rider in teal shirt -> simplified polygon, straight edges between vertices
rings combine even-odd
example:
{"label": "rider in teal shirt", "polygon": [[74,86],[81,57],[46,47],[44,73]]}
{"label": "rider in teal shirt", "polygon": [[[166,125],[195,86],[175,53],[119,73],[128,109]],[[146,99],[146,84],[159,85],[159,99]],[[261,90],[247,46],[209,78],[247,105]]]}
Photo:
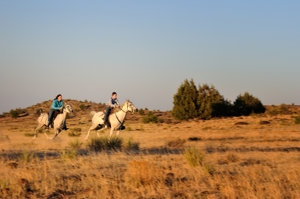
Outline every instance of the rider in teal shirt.
{"label": "rider in teal shirt", "polygon": [[[53,100],[50,111],[49,112],[48,123],[47,127],[50,128],[48,127],[53,124],[52,123],[53,114],[55,111],[59,111],[62,112],[63,107],[64,109],[64,104],[62,99],[62,95],[60,94],[58,94],[54,100]],[[67,130],[68,128],[67,129],[65,122],[64,125],[63,130]]]}

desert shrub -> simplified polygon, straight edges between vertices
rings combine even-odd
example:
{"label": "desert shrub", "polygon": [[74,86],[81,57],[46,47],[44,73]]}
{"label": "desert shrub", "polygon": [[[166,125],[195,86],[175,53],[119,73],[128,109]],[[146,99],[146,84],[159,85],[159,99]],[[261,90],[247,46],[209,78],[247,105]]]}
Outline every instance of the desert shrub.
{"label": "desert shrub", "polygon": [[203,160],[205,155],[201,152],[200,151],[200,150],[194,147],[190,146],[190,147],[185,148],[184,154],[185,158],[190,165],[194,167],[199,166],[201,166],[203,164]]}
{"label": "desert shrub", "polygon": [[9,112],[12,118],[17,118],[20,116],[18,115],[26,112],[26,110],[19,108],[15,109],[13,111],[13,109],[9,111],[11,112]]}
{"label": "desert shrub", "polygon": [[122,145],[122,148],[125,150],[131,150],[138,151],[139,149],[139,147],[140,143],[136,142],[133,141],[133,138],[129,138],[129,139],[125,141]]}
{"label": "desert shrub", "polygon": [[83,104],[80,104],[79,107],[82,111],[86,110],[87,108],[88,107]]}
{"label": "desert shrub", "polygon": [[162,120],[158,117],[159,116],[154,115],[152,111],[151,111],[149,112],[148,112],[147,116],[144,116],[142,120],[143,123],[161,123],[164,121]]}
{"label": "desert shrub", "polygon": [[109,150],[113,149],[114,150],[120,150],[122,147],[123,140],[121,138],[117,137],[113,137],[110,139],[107,137],[102,137],[98,138],[92,138],[92,139],[88,141],[87,148],[93,151],[97,151],[96,152],[104,150]]}
{"label": "desert shrub", "polygon": [[81,142],[77,139],[76,140],[68,142],[68,146],[72,149],[79,149],[83,143]]}
{"label": "desert shrub", "polygon": [[186,141],[187,140],[185,140],[178,138],[177,139],[168,141],[166,144],[168,147],[183,147],[183,146]]}
{"label": "desert shrub", "polygon": [[294,118],[294,123],[296,124],[300,124],[300,116],[298,116]]}
{"label": "desert shrub", "polygon": [[140,115],[144,115],[145,113],[146,112],[142,109],[138,109],[140,110],[138,111]]}

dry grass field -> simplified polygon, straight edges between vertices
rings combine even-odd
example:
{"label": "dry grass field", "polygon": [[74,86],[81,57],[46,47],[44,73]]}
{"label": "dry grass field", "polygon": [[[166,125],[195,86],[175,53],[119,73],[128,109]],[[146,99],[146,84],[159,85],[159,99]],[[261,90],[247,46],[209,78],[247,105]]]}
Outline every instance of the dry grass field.
{"label": "dry grass field", "polygon": [[[253,115],[246,117],[221,118],[208,120],[194,120],[179,122],[173,119],[168,112],[152,111],[165,122],[144,124],[139,113],[128,113],[125,130],[120,132],[120,138],[123,142],[122,148],[118,150],[107,150],[95,151],[88,147],[91,140],[96,139],[96,132],[92,131],[88,141],[83,141],[91,122],[89,111],[94,110],[99,111],[103,109],[103,105],[90,102],[70,101],[75,112],[70,115],[67,121],[69,131],[63,131],[53,140],[47,140],[43,132],[39,133],[37,138],[32,140],[33,130],[37,123],[37,111],[40,107],[47,111],[51,101],[44,102],[27,108],[29,115],[13,119],[9,115],[0,119],[0,198],[59,198],[158,199],[220,198],[224,199],[249,198],[274,198],[296,199],[300,198],[300,125],[295,122],[300,113],[300,108],[292,105],[285,114],[275,114]],[[100,135],[104,138],[108,136],[109,130],[103,130]],[[128,147],[132,142],[136,147]],[[193,164],[193,158],[199,160]]]}

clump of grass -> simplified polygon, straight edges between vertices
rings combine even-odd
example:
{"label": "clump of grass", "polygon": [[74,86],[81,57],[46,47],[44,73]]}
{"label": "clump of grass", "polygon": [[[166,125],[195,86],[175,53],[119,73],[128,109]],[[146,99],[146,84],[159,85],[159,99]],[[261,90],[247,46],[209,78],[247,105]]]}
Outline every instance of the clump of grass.
{"label": "clump of grass", "polygon": [[177,147],[183,147],[186,141],[186,140],[178,138],[174,140],[172,140],[167,142],[166,144],[168,147],[172,147],[177,148],[175,147],[179,148]]}
{"label": "clump of grass", "polygon": [[70,131],[68,132],[68,136],[73,137],[79,137],[81,134],[81,130],[83,129],[79,128],[74,128],[70,129]]}
{"label": "clump of grass", "polygon": [[126,128],[127,131],[132,131],[132,128],[128,125]]}
{"label": "clump of grass", "polygon": [[29,137],[35,136],[34,135],[34,133],[24,133],[24,136]]}
{"label": "clump of grass", "polygon": [[121,138],[117,137],[113,137],[110,139],[107,137],[102,137],[98,138],[93,138],[88,142],[87,147],[89,149],[96,152],[104,150],[112,150],[110,149],[116,150],[120,150],[122,147],[123,140]]}
{"label": "clump of grass", "polygon": [[193,167],[200,166],[203,164],[203,160],[205,155],[198,149],[192,146],[185,148],[184,155],[188,163],[189,164]]}
{"label": "clump of grass", "polygon": [[132,150],[137,151],[141,148],[139,148],[140,143],[136,142],[134,142],[132,138],[130,138],[124,142],[122,146],[123,149],[126,150]]}
{"label": "clump of grass", "polygon": [[294,118],[294,123],[296,124],[300,124],[300,116]]}
{"label": "clump of grass", "polygon": [[61,150],[60,158],[61,156],[61,160],[65,162],[65,161],[75,159],[77,158],[77,152],[73,150],[63,150],[62,152]]}
{"label": "clump of grass", "polygon": [[68,142],[68,146],[72,149],[76,149],[74,150],[79,149],[80,149],[80,148],[83,143],[81,142],[77,139],[74,141],[72,141]]}
{"label": "clump of grass", "polygon": [[9,181],[4,180],[0,180],[0,187],[1,191],[3,189],[7,189],[11,186],[10,185]]}
{"label": "clump of grass", "polygon": [[159,168],[154,165],[154,163],[143,160],[139,161],[133,161],[128,164],[128,169],[125,174],[125,181],[136,188],[143,187],[155,184],[159,181],[160,176],[162,176],[162,172]]}
{"label": "clump of grass", "polygon": [[19,156],[19,161],[22,162],[27,163],[32,162],[35,157],[35,153],[31,151],[22,151]]}
{"label": "clump of grass", "polygon": [[212,175],[214,174],[216,170],[214,165],[210,163],[204,163],[202,168],[204,172],[209,174]]}

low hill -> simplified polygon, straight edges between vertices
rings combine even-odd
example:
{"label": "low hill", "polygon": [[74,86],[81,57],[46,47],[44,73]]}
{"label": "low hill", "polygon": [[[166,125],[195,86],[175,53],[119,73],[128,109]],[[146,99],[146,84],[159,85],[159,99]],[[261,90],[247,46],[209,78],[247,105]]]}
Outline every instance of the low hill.
{"label": "low hill", "polygon": [[[74,113],[70,113],[68,117],[76,120],[76,119],[83,123],[87,122],[85,121],[91,119],[90,115],[89,115],[91,111],[104,111],[106,106],[105,103],[98,103],[86,100],[84,101],[69,99],[64,99],[64,102],[70,103],[72,105]],[[42,102],[28,107],[24,109],[16,109],[17,114],[16,118],[27,117],[25,118],[31,119],[38,118],[39,114],[43,112],[48,112],[51,106],[52,100],[49,100]],[[131,114],[127,114],[127,116],[126,120],[131,121],[141,121],[143,117],[147,115],[150,111],[156,116],[160,118],[162,122],[170,123],[175,122],[171,115],[171,111],[165,111],[165,112],[157,110],[152,110],[144,109],[143,108],[142,113],[140,109],[139,113]],[[10,113],[3,113],[0,117],[8,119],[12,117]]]}

